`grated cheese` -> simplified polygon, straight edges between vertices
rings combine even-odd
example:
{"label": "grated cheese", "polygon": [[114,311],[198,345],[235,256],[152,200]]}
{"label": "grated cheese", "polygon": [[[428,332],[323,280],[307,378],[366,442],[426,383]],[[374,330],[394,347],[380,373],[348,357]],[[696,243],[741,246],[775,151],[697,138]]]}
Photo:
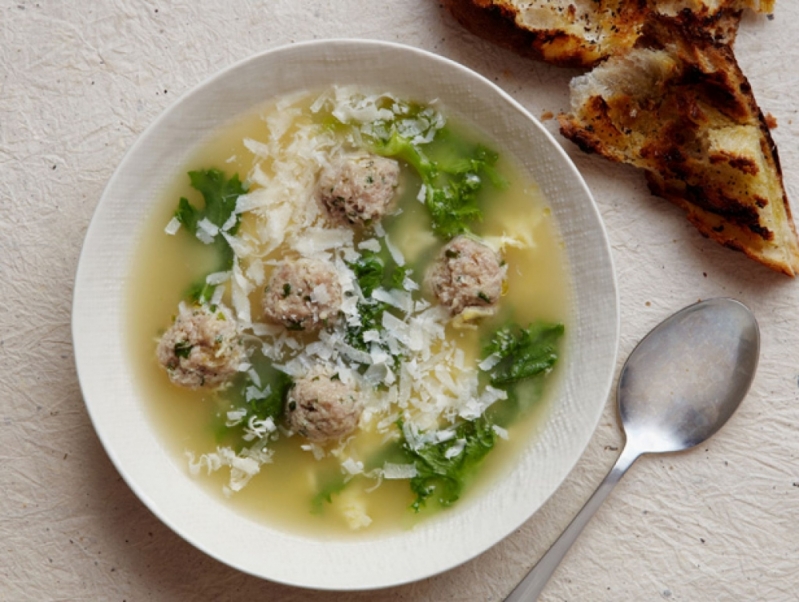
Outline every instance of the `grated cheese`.
{"label": "grated cheese", "polygon": [[363,462],[355,460],[351,458],[348,458],[342,462],[341,465],[345,472],[352,476],[363,473],[364,466]]}
{"label": "grated cheese", "polygon": [[216,286],[209,302],[211,306],[218,306],[222,302],[224,295],[226,291],[226,287],[222,286]]}
{"label": "grated cheese", "polygon": [[509,439],[509,435],[507,430],[497,425],[492,425],[492,429],[497,435],[499,437],[504,440],[508,440]]}
{"label": "grated cheese", "polygon": [[223,490],[228,494],[240,491],[250,480],[254,476],[259,473],[262,465],[272,462],[273,451],[262,447],[245,448],[238,454],[229,447],[225,446],[218,446],[216,452],[203,454],[196,460],[194,452],[186,451],[190,475],[198,475],[204,468],[209,475],[224,467],[230,467],[230,480]]}
{"label": "grated cheese", "polygon": [[382,476],[386,479],[407,479],[415,477],[418,473],[415,464],[395,464],[386,462],[383,467]]}
{"label": "grated cheese", "polygon": [[218,285],[228,281],[231,276],[231,271],[224,271],[222,272],[217,272],[209,274],[206,278],[206,283],[210,285]]}
{"label": "grated cheese", "polygon": [[180,229],[181,225],[180,221],[174,216],[167,224],[165,228],[165,233],[169,235],[173,235],[177,233]]}
{"label": "grated cheese", "polygon": [[454,458],[460,455],[463,451],[465,447],[466,441],[465,439],[457,439],[453,445],[446,450],[444,454],[445,458],[450,459]]}
{"label": "grated cheese", "polygon": [[[461,455],[466,440],[456,439],[454,425],[461,420],[473,420],[507,393],[489,386],[480,389],[478,373],[492,368],[500,358],[493,355],[474,366],[456,342],[446,340],[449,311],[420,297],[420,284],[407,271],[399,288],[376,287],[367,301],[350,266],[365,252],[380,253],[384,247],[397,267],[406,266],[405,248],[412,262],[430,248],[429,236],[402,248],[392,242],[379,221],[372,225],[371,236],[357,241],[354,229],[331,224],[314,198],[317,174],[345,149],[363,146],[362,134],[371,134],[372,121],[393,119],[404,108],[389,95],[365,95],[350,87],[337,87],[323,92],[310,105],[310,114],[327,111],[344,124],[358,125],[344,139],[327,128],[322,128],[292,100],[281,101],[281,108],[264,116],[267,135],[260,139],[246,138],[243,145],[256,157],[245,181],[250,191],[238,197],[233,215],[221,228],[204,218],[198,224],[197,237],[208,244],[219,234],[229,243],[235,256],[232,270],[210,274],[205,282],[216,287],[212,298],[218,303],[228,294],[234,313],[244,329],[259,341],[260,350],[275,368],[296,379],[320,364],[334,370],[343,381],[370,392],[362,418],[362,426],[375,429],[386,441],[399,437],[395,426],[401,418],[403,434],[411,449],[418,450],[424,445],[452,442],[444,454],[447,459]],[[341,317],[309,343],[307,335],[253,320],[261,311],[252,305],[270,270],[284,256],[322,259],[334,264],[342,294]],[[237,454],[226,446],[196,458],[188,452],[190,473],[230,468],[230,478],[224,490],[231,494],[239,490],[273,457],[266,445],[282,431],[271,418],[261,420],[251,417],[244,428],[244,439],[254,444]],[[378,480],[411,478],[417,475],[415,464],[389,464],[365,474],[363,462],[349,455],[346,441],[332,451],[309,441],[300,446],[317,460],[335,455],[348,479],[358,475]],[[420,145],[429,142],[445,124],[440,112],[429,108],[414,118],[407,116],[398,122],[401,133]],[[362,327],[358,304],[370,301],[385,303],[390,309],[382,313],[380,328],[361,333],[367,352],[347,343],[348,329]],[[367,526],[371,520],[360,505],[350,502],[341,510],[352,529]],[[503,247],[533,244],[511,223],[506,234],[495,242]],[[246,401],[266,398],[270,387],[262,388],[257,373],[247,365],[253,385],[244,390]],[[321,304],[329,302],[332,292],[323,284],[313,287],[310,298]],[[234,409],[226,413],[228,427],[243,423],[247,413],[244,409]],[[181,225],[173,219],[165,230],[172,235]],[[423,184],[415,197],[424,204],[427,192]],[[229,233],[240,218],[243,225],[233,236]],[[393,99],[394,112],[379,105]],[[498,437],[507,438],[507,431],[494,427]]]}
{"label": "grated cheese", "polygon": [[500,354],[494,353],[487,357],[481,362],[478,364],[478,368],[483,371],[489,371],[498,364],[501,359]]}
{"label": "grated cheese", "polygon": [[405,259],[402,253],[390,240],[388,235],[385,235],[384,241],[389,252],[392,258],[397,265],[401,267],[405,265]]}
{"label": "grated cheese", "polygon": [[374,238],[369,239],[365,240],[358,244],[358,250],[364,250],[371,251],[376,253],[380,252],[382,248],[379,240]]}

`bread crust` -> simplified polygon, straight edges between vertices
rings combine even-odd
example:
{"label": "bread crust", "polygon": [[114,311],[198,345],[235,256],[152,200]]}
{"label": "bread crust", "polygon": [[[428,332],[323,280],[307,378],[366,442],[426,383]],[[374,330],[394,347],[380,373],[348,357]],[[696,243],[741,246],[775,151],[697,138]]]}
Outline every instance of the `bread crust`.
{"label": "bread crust", "polygon": [[[522,16],[522,3],[514,0],[443,0],[444,5],[462,26],[476,35],[523,56],[566,67],[589,67],[606,58],[613,48],[631,47],[637,37],[638,14],[647,9],[647,0],[600,0],[599,4],[607,5],[608,12],[618,12],[618,18],[606,28],[600,18],[594,18],[591,24],[586,23],[583,33],[574,27],[577,16],[572,5],[565,3],[561,21],[554,27],[535,28],[524,23]],[[598,40],[589,39],[588,32]],[[605,28],[609,32],[602,35]]]}
{"label": "bread crust", "polygon": [[742,10],[747,7],[766,13],[773,9],[773,0],[721,0],[710,7],[702,0],[592,0],[581,5],[573,0],[443,0],[443,4],[462,26],[476,35],[521,55],[564,67],[591,67],[611,56],[632,48],[640,35],[647,16],[651,13],[665,12],[671,15],[686,11],[718,41],[730,43],[734,40]]}
{"label": "bread crust", "polygon": [[778,153],[764,117],[757,104],[749,83],[737,64],[730,45],[720,43],[687,14],[672,18],[652,14],[647,18],[635,48],[572,82],[572,115],[559,115],[561,133],[587,152],[596,152],[614,161],[629,163],[646,170],[649,190],[683,208],[692,224],[704,235],[728,247],[736,249],[771,268],[792,276],[799,272],[799,244],[783,182]]}
{"label": "bread crust", "polygon": [[559,116],[561,133],[587,152],[596,152],[612,160],[645,169],[650,191],[680,206],[697,229],[708,238],[741,252],[773,269],[792,276],[799,272],[799,244],[784,187],[778,154],[766,122],[731,49],[743,9],[772,12],[775,0],[443,0],[443,4],[467,30],[517,53],[561,66],[595,68],[590,74],[572,80],[572,114]]}

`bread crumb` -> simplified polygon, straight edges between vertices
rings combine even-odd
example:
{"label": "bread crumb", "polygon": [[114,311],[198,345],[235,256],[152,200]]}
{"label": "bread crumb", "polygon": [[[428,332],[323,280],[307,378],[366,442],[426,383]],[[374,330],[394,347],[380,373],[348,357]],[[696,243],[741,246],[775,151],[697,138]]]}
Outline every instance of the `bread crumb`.
{"label": "bread crumb", "polygon": [[765,116],[765,120],[767,127],[771,130],[775,129],[778,127],[778,123],[776,117],[775,117],[770,113],[766,113]]}
{"label": "bread crumb", "polygon": [[550,111],[546,111],[541,114],[540,118],[542,121],[546,121],[550,120],[554,118],[554,114]]}

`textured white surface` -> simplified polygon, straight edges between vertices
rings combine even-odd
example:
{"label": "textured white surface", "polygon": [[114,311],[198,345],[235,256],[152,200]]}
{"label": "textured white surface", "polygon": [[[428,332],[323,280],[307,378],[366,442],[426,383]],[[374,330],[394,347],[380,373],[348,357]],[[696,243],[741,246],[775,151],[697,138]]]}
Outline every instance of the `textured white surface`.
{"label": "textured white surface", "polygon": [[[573,515],[615,460],[621,439],[612,401],[579,465],[549,502],[523,527],[477,559],[423,582],[378,592],[332,594],[295,589],[249,577],[216,562],[180,539],[148,512],[118,476],[94,434],[76,382],[69,325],[74,274],[85,230],[107,180],[136,137],[178,96],[218,70],[259,51],[287,43],[326,37],[367,37],[404,42],[453,58],[489,77],[536,115],[567,109],[567,82],[574,73],[526,61],[468,36],[431,0],[396,0],[382,4],[363,0],[282,0],[230,3],[214,0],[159,2],[123,0],[41,2],[0,1],[0,307],[0,600],[266,600],[305,601],[428,600],[499,601],[507,594]],[[619,277],[622,316],[620,359],[665,315],[701,297],[735,295],[756,310],[763,336],[761,365],[751,393],[728,425],[708,444],[682,455],[643,458],[636,463],[586,530],[541,597],[548,601],[741,600],[796,601],[799,578],[799,436],[799,311],[799,284],[702,239],[674,208],[648,194],[640,174],[585,155],[563,142],[590,185],[607,225]],[[773,133],[780,151],[789,196],[799,211],[799,45],[796,40],[799,2],[779,0],[774,19],[747,17],[738,36],[737,53],[763,110],[775,116],[779,126]]]}

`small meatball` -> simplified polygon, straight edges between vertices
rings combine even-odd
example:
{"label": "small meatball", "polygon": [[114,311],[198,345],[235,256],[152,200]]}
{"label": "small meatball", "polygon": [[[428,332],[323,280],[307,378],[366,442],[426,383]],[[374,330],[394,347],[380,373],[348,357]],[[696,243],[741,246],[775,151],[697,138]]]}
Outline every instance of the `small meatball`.
{"label": "small meatball", "polygon": [[266,288],[263,300],[263,310],[266,318],[291,330],[314,331],[333,322],[337,319],[342,302],[342,292],[337,273],[333,265],[320,260],[310,259],[300,259],[281,263],[275,267]]}
{"label": "small meatball", "polygon": [[166,370],[171,381],[178,386],[193,389],[204,387],[211,388],[221,385],[232,378],[238,371],[241,364],[246,361],[246,354],[236,322],[229,310],[220,306],[214,311],[206,306],[195,306],[182,309],[171,326],[161,337],[156,350],[158,361]]}
{"label": "small meatball", "polygon": [[452,316],[457,316],[466,310],[479,309],[482,311],[472,312],[475,316],[490,315],[495,309],[502,292],[507,268],[502,262],[500,257],[493,249],[469,236],[460,235],[445,245],[427,275],[427,283],[439,302],[447,308]]}
{"label": "small meatball", "polygon": [[341,224],[367,225],[382,218],[391,208],[399,178],[399,164],[395,160],[369,154],[356,154],[344,156],[323,170],[318,183],[317,198],[332,219]]}
{"label": "small meatball", "polygon": [[348,435],[356,429],[362,412],[362,404],[358,391],[351,386],[341,381],[334,373],[321,369],[314,369],[306,376],[297,380],[287,396],[286,405],[286,414],[289,428],[312,441],[322,443]]}

